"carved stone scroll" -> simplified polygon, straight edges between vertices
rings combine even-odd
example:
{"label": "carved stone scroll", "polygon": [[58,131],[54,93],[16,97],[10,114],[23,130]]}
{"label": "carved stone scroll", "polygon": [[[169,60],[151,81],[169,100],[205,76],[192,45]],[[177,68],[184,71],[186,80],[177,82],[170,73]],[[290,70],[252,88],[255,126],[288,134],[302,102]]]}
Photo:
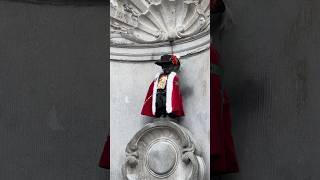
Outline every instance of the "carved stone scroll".
{"label": "carved stone scroll", "polygon": [[156,180],[160,179],[167,180],[175,180],[179,179],[188,180],[202,180],[204,177],[204,172],[205,166],[202,158],[200,149],[193,140],[190,132],[183,127],[166,119],[161,119],[147,125],[137,133],[128,144],[126,148],[126,159],[122,169],[124,179],[129,180]]}

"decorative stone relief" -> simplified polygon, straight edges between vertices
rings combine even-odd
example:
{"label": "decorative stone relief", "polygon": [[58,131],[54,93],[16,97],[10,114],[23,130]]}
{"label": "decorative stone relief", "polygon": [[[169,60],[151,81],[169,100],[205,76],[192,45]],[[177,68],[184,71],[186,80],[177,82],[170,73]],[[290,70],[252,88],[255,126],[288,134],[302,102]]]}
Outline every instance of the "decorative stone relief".
{"label": "decorative stone relief", "polygon": [[111,0],[110,7],[110,14],[111,18],[110,23],[111,39],[111,43],[116,45],[141,44],[148,44],[165,42],[191,37],[200,34],[204,32],[208,32],[210,24],[210,0]]}
{"label": "decorative stone relief", "polygon": [[204,171],[205,167],[204,162],[201,156],[201,152],[199,146],[195,144],[191,134],[187,129],[167,119],[161,119],[147,125],[137,133],[128,144],[126,148],[126,159],[122,169],[124,179],[129,180],[156,180],[160,179],[167,180],[204,180]]}

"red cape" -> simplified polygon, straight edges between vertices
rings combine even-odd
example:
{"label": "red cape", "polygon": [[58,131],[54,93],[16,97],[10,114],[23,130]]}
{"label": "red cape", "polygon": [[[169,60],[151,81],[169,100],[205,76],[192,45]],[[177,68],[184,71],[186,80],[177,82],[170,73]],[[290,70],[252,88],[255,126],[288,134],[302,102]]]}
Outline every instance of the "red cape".
{"label": "red cape", "polygon": [[221,83],[221,75],[218,68],[220,65],[218,61],[218,54],[216,50],[212,47],[210,48],[211,70],[212,70],[210,80],[210,130],[210,137],[211,165],[211,174],[216,175],[237,172],[239,171],[237,160],[236,158],[231,129],[231,114],[230,110],[229,99],[225,90],[223,90]]}
{"label": "red cape", "polygon": [[110,169],[110,136],[108,136],[107,141],[105,143],[103,151],[99,162],[99,166],[106,169]]}
{"label": "red cape", "polygon": [[[168,76],[167,84],[166,89],[166,109],[167,113],[171,113],[175,115],[177,117],[184,116],[184,114],[182,98],[179,86],[179,77],[177,76],[175,72],[171,72]],[[149,116],[151,117],[155,117],[155,105],[156,101],[157,85],[158,79],[160,74],[157,74],[155,79],[154,80],[150,85],[147,93],[141,113],[143,115]]]}

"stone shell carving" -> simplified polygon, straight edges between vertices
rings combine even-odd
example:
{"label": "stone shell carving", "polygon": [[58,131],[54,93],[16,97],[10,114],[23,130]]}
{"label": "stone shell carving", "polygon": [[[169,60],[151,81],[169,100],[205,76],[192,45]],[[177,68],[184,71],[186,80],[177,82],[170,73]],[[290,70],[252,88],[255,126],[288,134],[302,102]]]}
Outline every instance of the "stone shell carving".
{"label": "stone shell carving", "polygon": [[204,180],[204,171],[205,167],[204,162],[201,156],[201,152],[199,146],[197,146],[193,140],[190,132],[186,129],[175,123],[165,119],[161,119],[149,124],[139,131],[128,144],[126,148],[126,157],[125,162],[122,168],[124,179],[129,180],[155,180],[159,179],[168,180]]}
{"label": "stone shell carving", "polygon": [[110,22],[111,42],[113,44],[119,45],[138,44],[148,44],[157,43],[186,38],[200,34],[204,32],[208,32],[210,24],[210,13],[209,0],[111,0],[110,5],[110,14],[111,18]]}

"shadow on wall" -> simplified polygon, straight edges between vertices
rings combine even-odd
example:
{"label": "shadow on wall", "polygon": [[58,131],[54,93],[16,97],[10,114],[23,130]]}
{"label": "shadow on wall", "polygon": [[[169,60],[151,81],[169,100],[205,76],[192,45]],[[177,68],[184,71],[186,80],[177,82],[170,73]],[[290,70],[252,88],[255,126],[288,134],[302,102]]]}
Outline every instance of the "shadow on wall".
{"label": "shadow on wall", "polygon": [[266,99],[269,96],[266,96],[267,91],[270,84],[267,76],[265,79],[261,79],[249,78],[243,82],[239,83],[234,86],[229,88],[229,92],[231,97],[232,97],[232,105],[233,109],[237,109],[237,111],[243,112],[250,113],[254,112],[258,110],[258,108],[264,108]]}

